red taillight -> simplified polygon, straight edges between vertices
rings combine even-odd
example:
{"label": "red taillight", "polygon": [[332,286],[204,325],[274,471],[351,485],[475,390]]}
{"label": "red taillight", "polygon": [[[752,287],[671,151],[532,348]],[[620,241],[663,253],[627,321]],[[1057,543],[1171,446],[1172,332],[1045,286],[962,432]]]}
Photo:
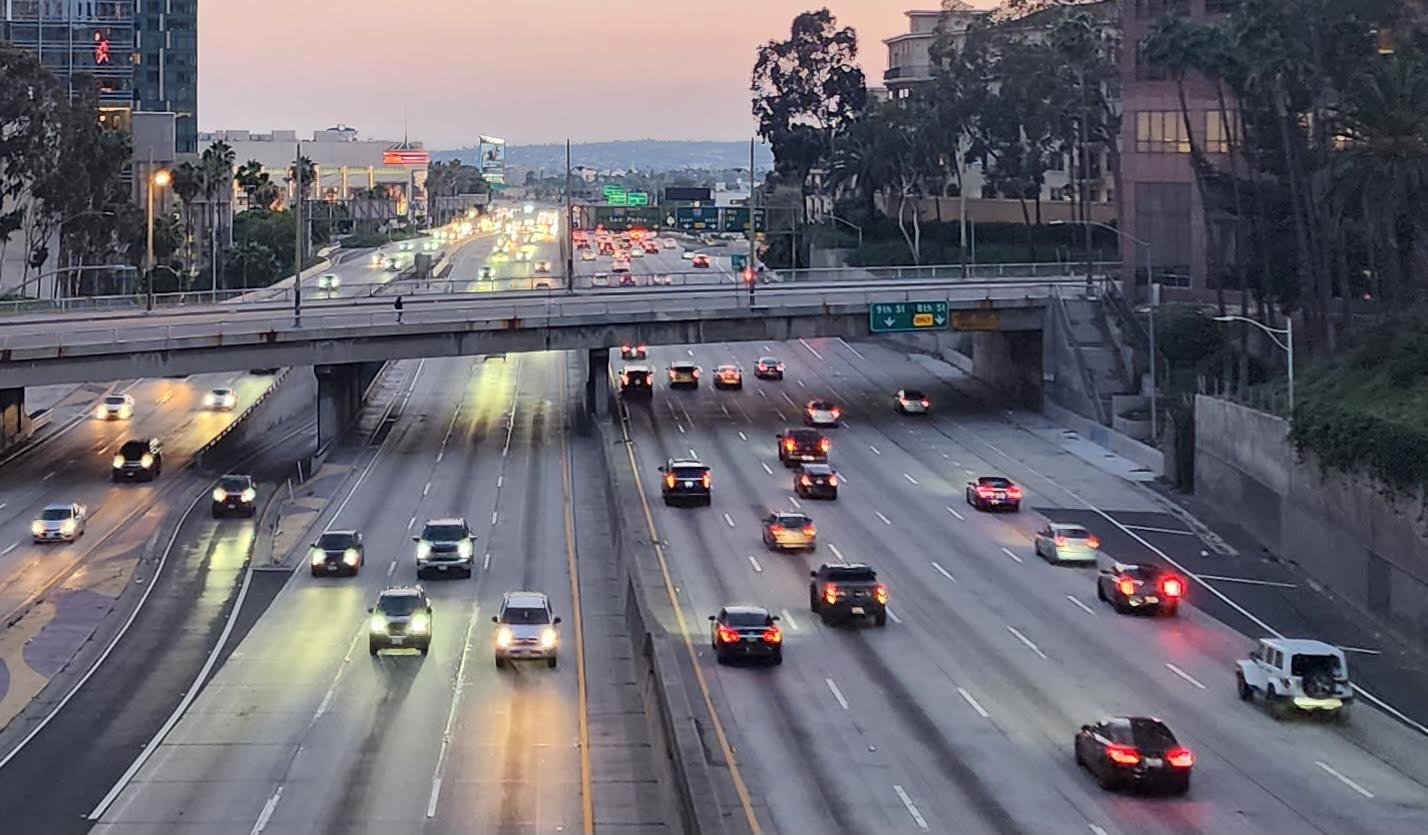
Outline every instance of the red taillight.
{"label": "red taillight", "polygon": [[[976,491],[979,496],[985,498],[993,497],[995,491],[992,487],[986,486],[978,486]],[[1058,544],[1062,544],[1059,541]]]}
{"label": "red taillight", "polygon": [[1012,486],[1007,489],[1008,495],[1013,498],[1022,498],[1022,489],[1016,486]]}
{"label": "red taillight", "polygon": [[775,534],[780,533],[784,531],[784,527],[780,524],[772,524],[769,529],[771,533]]}
{"label": "red taillight", "polygon": [[830,475],[828,482],[830,486],[838,486],[838,477],[835,475]]}
{"label": "red taillight", "polygon": [[841,410],[837,408],[833,408],[831,411],[832,417],[836,419],[841,416]]}
{"label": "red taillight", "polygon": [[1057,547],[1065,547],[1067,543],[1066,537],[1062,536],[1055,536],[1055,543]]}
{"label": "red taillight", "polygon": [[805,536],[812,537],[816,535],[816,530],[814,526],[810,524],[811,525],[806,525],[803,529],[803,533]]}
{"label": "red taillight", "polygon": [[830,452],[831,447],[831,442],[826,438],[822,438],[819,442],[819,449],[824,453]]}
{"label": "red taillight", "polygon": [[831,583],[825,586],[823,595],[825,602],[831,605],[836,604],[839,592],[836,585]]}
{"label": "red taillight", "polygon": [[621,349],[623,353],[628,353],[631,351],[631,347],[628,345],[622,345]]}
{"label": "red taillight", "polygon": [[692,376],[696,378],[700,377],[700,372],[697,368],[692,372]]}
{"label": "red taillight", "polygon": [[666,485],[671,488],[675,487],[676,479],[674,473],[667,473],[665,479]]}
{"label": "red taillight", "polygon": [[721,643],[738,643],[740,640],[740,635],[736,630],[728,626],[720,625],[717,629],[717,640]]}
{"label": "red taillight", "polygon": [[796,442],[791,438],[785,440],[785,449],[789,452],[793,452],[796,447]]}
{"label": "red taillight", "polygon": [[710,472],[705,472],[702,477],[702,484],[705,489],[710,488],[712,484],[712,476]]}
{"label": "red taillight", "polygon": [[1141,758],[1137,750],[1131,746],[1117,744],[1107,745],[1106,751],[1108,758],[1113,762],[1122,766],[1134,766],[1140,762]]}
{"label": "red taillight", "polygon": [[812,482],[810,477],[806,475],[803,475],[800,480],[803,486],[811,486]]}
{"label": "red taillight", "polygon": [[1098,549],[1100,545],[1099,537],[1092,535],[1087,538],[1087,546],[1091,549]]}
{"label": "red taillight", "polygon": [[621,373],[621,380],[622,384],[628,385],[629,381],[629,375],[626,373]]}
{"label": "red taillight", "polygon": [[765,643],[774,644],[780,644],[782,640],[782,633],[778,626],[770,626],[763,634],[762,638]]}
{"label": "red taillight", "polygon": [[1126,578],[1121,578],[1117,584],[1120,593],[1126,596],[1130,596],[1134,594],[1135,588],[1135,584],[1133,580]]}
{"label": "red taillight", "polygon": [[1163,579],[1161,586],[1161,590],[1165,597],[1178,598],[1183,594],[1183,583],[1179,578],[1173,577]]}
{"label": "red taillight", "polygon": [[930,403],[928,399],[924,398],[921,402],[921,405],[925,408],[929,407]]}
{"label": "red taillight", "polygon": [[647,352],[647,346],[643,345],[639,345],[637,349],[639,353],[643,354]]}
{"label": "red taillight", "polygon": [[1194,755],[1189,749],[1182,747],[1177,747],[1169,752],[1166,756],[1166,760],[1172,767],[1179,768],[1189,768],[1193,766],[1194,762]]}
{"label": "red taillight", "polygon": [[883,584],[877,584],[874,589],[874,596],[878,603],[883,605],[887,604],[889,597],[889,593],[887,587]]}

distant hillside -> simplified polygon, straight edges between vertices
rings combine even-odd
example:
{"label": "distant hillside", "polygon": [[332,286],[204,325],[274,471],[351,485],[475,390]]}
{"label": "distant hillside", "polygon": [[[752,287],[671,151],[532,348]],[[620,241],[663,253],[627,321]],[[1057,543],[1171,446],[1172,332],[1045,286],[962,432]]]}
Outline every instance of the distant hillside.
{"label": "distant hillside", "polygon": [[[642,171],[671,171],[689,168],[710,169],[748,168],[748,146],[747,142],[630,140],[622,141],[576,144],[571,147],[572,163],[602,170],[619,169],[636,169]],[[566,149],[563,144],[513,145],[507,147],[507,165],[555,172],[563,170]],[[473,147],[459,150],[432,151],[433,159],[439,161],[457,159],[475,165],[477,152]],[[765,146],[760,146],[756,153],[756,165],[763,170],[773,164],[772,156]]]}

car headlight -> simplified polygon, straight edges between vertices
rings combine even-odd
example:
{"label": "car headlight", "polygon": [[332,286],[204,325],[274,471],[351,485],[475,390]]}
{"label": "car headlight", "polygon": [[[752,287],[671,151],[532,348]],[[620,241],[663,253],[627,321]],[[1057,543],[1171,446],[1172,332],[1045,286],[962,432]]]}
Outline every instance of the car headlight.
{"label": "car headlight", "polygon": [[551,649],[555,647],[558,640],[558,636],[556,632],[553,628],[547,628],[542,632],[540,640],[540,646],[544,649]]}
{"label": "car headlight", "polygon": [[209,394],[204,396],[203,402],[205,406],[210,407],[214,406],[217,401],[213,394]]}
{"label": "car headlight", "polygon": [[116,454],[112,460],[112,464],[113,468],[118,469],[123,467],[124,463],[124,457],[120,454]]}
{"label": "car headlight", "polygon": [[149,453],[145,453],[140,460],[141,467],[146,468],[150,468],[154,462],[154,456]]}
{"label": "car headlight", "polygon": [[380,614],[373,614],[370,620],[370,632],[378,634],[385,634],[387,631],[387,621],[385,616]]}
{"label": "car headlight", "polygon": [[252,503],[256,497],[256,489],[251,487],[244,490],[240,496],[241,501],[248,503]]}
{"label": "car headlight", "polygon": [[415,634],[424,634],[428,632],[430,627],[430,617],[424,613],[416,613],[411,619],[408,625],[408,631]]}
{"label": "car headlight", "polygon": [[119,414],[121,419],[126,419],[130,417],[132,413],[132,409],[128,406],[120,407]]}
{"label": "car headlight", "polygon": [[504,648],[508,647],[512,641],[512,634],[509,628],[503,627],[498,630],[496,638],[497,647]]}
{"label": "car headlight", "polygon": [[461,558],[467,559],[472,557],[474,550],[473,544],[469,539],[458,542],[458,553]]}
{"label": "car headlight", "polygon": [[418,542],[416,552],[417,559],[422,560],[426,559],[431,554],[431,544],[424,540]]}
{"label": "car headlight", "polygon": [[213,501],[220,502],[226,500],[227,494],[225,490],[221,487],[215,489],[212,494]]}
{"label": "car headlight", "polygon": [[67,519],[62,522],[60,530],[62,534],[67,535],[73,534],[76,529],[76,522],[72,519]]}
{"label": "car headlight", "polygon": [[105,418],[107,414],[106,406],[100,405],[102,406],[97,407],[95,413],[95,417],[101,419]]}
{"label": "car headlight", "polygon": [[310,563],[314,566],[321,566],[325,561],[325,552],[317,547],[310,550]]}
{"label": "car headlight", "polygon": [[344,563],[349,566],[356,566],[359,556],[358,551],[354,548],[349,548],[344,551],[343,558]]}
{"label": "car headlight", "polygon": [[43,522],[39,520],[35,520],[32,524],[32,533],[37,536],[42,535],[45,529]]}

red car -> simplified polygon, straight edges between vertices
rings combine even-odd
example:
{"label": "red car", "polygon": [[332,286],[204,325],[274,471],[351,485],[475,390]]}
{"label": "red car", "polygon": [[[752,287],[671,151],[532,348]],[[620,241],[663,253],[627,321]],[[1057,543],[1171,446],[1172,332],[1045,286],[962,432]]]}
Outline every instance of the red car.
{"label": "red car", "polygon": [[978,510],[988,510],[1002,508],[1015,512],[1019,511],[1020,503],[1023,495],[1022,490],[1008,479],[998,476],[982,476],[973,482],[969,482],[966,487],[966,502]]}
{"label": "red car", "polygon": [[709,256],[702,254],[696,254],[692,260],[692,266],[696,268],[710,268],[710,260]]}
{"label": "red car", "polygon": [[647,254],[658,254],[660,251],[659,247],[654,241],[646,241],[643,245],[643,251]]}

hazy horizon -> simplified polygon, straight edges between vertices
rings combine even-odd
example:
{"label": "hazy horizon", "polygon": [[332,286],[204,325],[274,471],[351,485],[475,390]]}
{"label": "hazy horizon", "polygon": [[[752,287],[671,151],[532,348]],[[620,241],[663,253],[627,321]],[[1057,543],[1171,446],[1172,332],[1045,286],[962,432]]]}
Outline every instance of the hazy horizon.
{"label": "hazy horizon", "polygon": [[[200,3],[200,131],[294,129],[304,135],[342,122],[373,138],[399,138],[404,132],[435,150],[474,145],[478,134],[500,136],[512,144],[633,140],[742,140],[754,131],[748,88],[757,45],[786,35],[796,14],[827,5],[842,25],[853,25],[859,36],[860,60],[871,86],[880,86],[888,55],[882,39],[907,31],[904,8],[937,7],[937,0],[892,5],[885,0],[850,0],[823,3],[741,0],[669,8],[638,0],[536,0],[485,7],[442,0],[396,15],[392,4],[358,0],[249,0],[242,4]],[[993,0],[970,0],[975,5],[993,7]]]}

